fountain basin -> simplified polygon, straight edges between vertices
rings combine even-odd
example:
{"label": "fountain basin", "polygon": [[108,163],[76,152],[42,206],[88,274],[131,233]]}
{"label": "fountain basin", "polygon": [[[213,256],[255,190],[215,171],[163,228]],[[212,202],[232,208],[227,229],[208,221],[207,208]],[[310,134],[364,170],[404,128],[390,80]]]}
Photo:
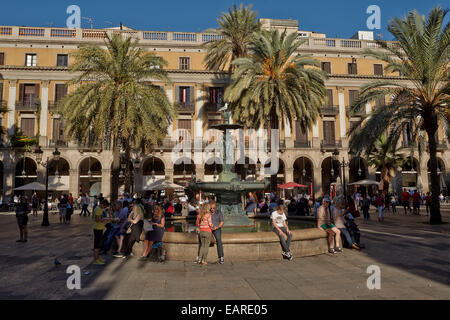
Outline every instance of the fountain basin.
{"label": "fountain basin", "polygon": [[[253,261],[276,260],[282,259],[279,239],[274,232],[245,232],[241,233],[224,233],[222,236],[224,251],[226,261]],[[309,229],[292,230],[293,235],[291,243],[291,251],[294,257],[304,257],[322,254],[328,252],[327,237],[327,233],[317,228],[307,228]],[[197,234],[193,233],[169,232],[165,232],[163,240],[164,246],[167,250],[166,259],[178,261],[193,261],[197,255],[198,245],[198,239]],[[217,262],[217,247],[209,247],[208,262]],[[142,253],[143,247],[142,241],[133,247],[133,252],[137,257]]]}

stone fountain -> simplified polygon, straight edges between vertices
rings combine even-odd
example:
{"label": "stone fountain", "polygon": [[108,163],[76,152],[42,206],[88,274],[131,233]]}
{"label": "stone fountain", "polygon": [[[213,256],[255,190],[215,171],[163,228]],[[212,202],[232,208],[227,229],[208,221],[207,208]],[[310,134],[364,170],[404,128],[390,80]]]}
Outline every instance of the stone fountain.
{"label": "stone fountain", "polygon": [[223,169],[216,182],[198,182],[193,180],[189,184],[189,188],[194,191],[202,191],[215,194],[217,201],[217,208],[220,209],[224,217],[224,227],[253,227],[254,221],[249,219],[242,208],[242,194],[251,191],[262,191],[269,186],[270,182],[244,181],[240,181],[239,176],[230,170],[234,164],[234,143],[231,134],[231,130],[243,129],[243,125],[233,124],[230,123],[231,112],[227,110],[227,104],[223,109],[222,115],[224,123],[212,126],[209,128],[219,130],[223,132],[222,158],[222,165]]}

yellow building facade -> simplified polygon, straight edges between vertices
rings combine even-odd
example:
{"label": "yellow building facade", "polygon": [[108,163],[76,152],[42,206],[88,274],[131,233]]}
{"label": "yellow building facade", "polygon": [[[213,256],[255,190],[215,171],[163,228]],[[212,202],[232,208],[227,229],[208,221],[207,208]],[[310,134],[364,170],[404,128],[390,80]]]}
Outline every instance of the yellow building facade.
{"label": "yellow building facade", "polygon": [[[76,195],[80,192],[102,193],[106,196],[110,195],[112,153],[100,147],[80,146],[64,137],[64,124],[55,110],[55,103],[73,89],[64,85],[74,76],[68,72],[68,66],[72,63],[70,54],[84,44],[102,45],[106,34],[118,33],[139,39],[139,46],[165,59],[172,84],[154,83],[162,86],[170,101],[177,105],[178,116],[169,129],[167,137],[153,154],[135,154],[134,191],[144,192],[153,179],[164,177],[180,183],[194,174],[198,180],[213,181],[219,165],[213,163],[216,155],[206,152],[194,162],[194,154],[174,162],[172,149],[180,140],[180,136],[202,140],[202,150],[214,134],[208,131],[208,126],[221,122],[221,115],[217,111],[223,100],[223,93],[230,80],[226,74],[206,70],[203,62],[206,53],[202,46],[206,42],[218,38],[216,34],[105,29],[101,30],[0,26],[0,102],[9,109],[0,119],[3,130],[0,149],[0,193],[6,202],[17,187],[36,180],[43,182],[45,169],[35,162],[34,154],[10,147],[9,137],[19,128],[28,136],[38,136],[46,160],[57,146],[62,158],[57,171],[50,171],[50,180],[60,190]],[[322,67],[329,75],[326,85],[329,97],[320,118],[310,131],[302,133],[295,119],[286,123],[280,138],[280,168],[278,176],[280,182],[298,182],[308,186],[308,192],[317,196],[323,193],[329,193],[335,182],[339,182],[343,174],[351,182],[367,178],[377,179],[377,168],[368,167],[366,160],[348,154],[348,130],[362,115],[349,116],[348,108],[356,97],[360,86],[379,78],[406,81],[397,74],[385,74],[383,62],[362,56],[361,51],[367,48],[377,48],[376,42],[369,40],[328,38],[324,35],[298,30],[298,21],[262,19],[263,26],[296,32],[305,41],[299,52],[311,54],[321,62]],[[414,188],[420,178],[424,191],[428,191],[428,154],[419,155],[415,150],[411,166],[403,169],[401,185]],[[242,179],[262,178],[256,170],[259,157],[254,157],[251,148],[252,134],[246,131],[244,135],[246,150],[236,150],[235,159],[246,159]],[[437,135],[439,169],[445,182],[450,164],[450,153],[442,125]],[[349,163],[342,173],[331,153],[339,150],[339,159]],[[367,104],[363,113],[369,113],[378,106],[376,102]],[[406,126],[403,138],[399,143],[408,144],[408,129]]]}

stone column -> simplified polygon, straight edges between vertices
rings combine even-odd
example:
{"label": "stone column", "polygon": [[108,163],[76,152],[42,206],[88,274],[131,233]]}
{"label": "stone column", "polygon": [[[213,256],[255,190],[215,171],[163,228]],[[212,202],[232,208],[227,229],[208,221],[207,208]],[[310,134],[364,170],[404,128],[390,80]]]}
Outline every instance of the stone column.
{"label": "stone column", "polygon": [[345,103],[344,88],[342,87],[337,87],[338,91],[339,114],[340,130],[340,138],[342,142],[343,148],[348,148],[347,133],[346,116]]}
{"label": "stone column", "polygon": [[41,97],[41,102],[40,123],[40,128],[39,132],[40,136],[39,139],[39,143],[42,147],[47,145],[48,138],[47,131],[48,109],[48,92],[49,80],[44,80],[43,82],[42,80]]}
{"label": "stone column", "polygon": [[111,194],[111,169],[102,169],[102,177],[101,188],[101,192],[106,199],[110,200]]}
{"label": "stone column", "polygon": [[195,175],[196,176],[196,180],[200,179],[200,180],[204,181],[205,172],[203,164],[199,164],[195,165],[195,167],[196,172]]}
{"label": "stone column", "polygon": [[[285,138],[286,148],[290,149],[294,147],[294,139],[292,135],[291,119],[284,119],[285,129]],[[291,179],[290,181],[292,181]]]}
{"label": "stone column", "polygon": [[[173,96],[173,87],[171,86],[166,88],[166,94],[170,103],[173,104],[174,101]],[[171,123],[168,129],[168,136],[173,139],[173,123]],[[176,119],[173,119],[173,121],[176,121]]]}
{"label": "stone column", "polygon": [[10,80],[9,83],[9,88],[8,103],[7,108],[8,106],[7,130],[8,135],[12,135],[14,134],[15,114],[16,94],[17,88],[17,80]]}
{"label": "stone column", "polygon": [[3,162],[4,167],[3,168],[3,201],[8,202],[12,195],[13,195],[14,190],[14,172],[15,172],[13,163]]}
{"label": "stone column", "polygon": [[295,181],[294,180],[294,168],[285,168],[285,181],[286,183],[291,182]]}
{"label": "stone column", "polygon": [[174,172],[173,168],[166,168],[165,171],[166,180],[171,181],[169,182],[173,182],[174,176]]}
{"label": "stone column", "polygon": [[69,193],[73,193],[72,194],[74,198],[78,198],[79,190],[79,174],[78,169],[70,169],[69,172]]}
{"label": "stone column", "polygon": [[322,196],[322,175],[321,168],[320,166],[318,167],[314,167],[314,183],[313,181],[314,189],[313,191],[315,198]]}
{"label": "stone column", "polygon": [[202,138],[203,136],[203,104],[204,106],[203,99],[203,92],[200,88],[200,86],[198,86],[196,92],[196,111],[195,132],[195,138]]}
{"label": "stone column", "polygon": [[312,144],[312,148],[320,148],[320,142],[319,125],[319,121],[321,121],[321,119],[318,119],[316,123],[313,126],[313,133]]}

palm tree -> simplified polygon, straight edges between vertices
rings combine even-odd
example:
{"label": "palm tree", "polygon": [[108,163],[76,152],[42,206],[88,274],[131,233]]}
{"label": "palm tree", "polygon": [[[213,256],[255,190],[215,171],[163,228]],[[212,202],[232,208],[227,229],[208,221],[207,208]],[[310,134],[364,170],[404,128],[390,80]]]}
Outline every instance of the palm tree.
{"label": "palm tree", "polygon": [[[81,144],[92,146],[101,144],[108,149],[112,146],[113,154],[112,183],[111,198],[116,199],[118,194],[119,172],[121,160],[129,164],[131,149],[145,148],[161,140],[167,134],[167,129],[175,115],[174,107],[169,101],[163,90],[151,84],[149,80],[169,82],[166,72],[161,68],[167,65],[166,61],[137,47],[138,41],[134,41],[129,38],[122,38],[119,34],[105,39],[106,51],[99,46],[84,46],[74,53],[75,63],[70,67],[70,71],[80,73],[70,83],[75,86],[75,90],[58,103],[59,111],[67,121],[66,132],[67,136]],[[128,192],[131,182],[131,169],[128,164],[125,172],[125,187]],[[125,159],[121,159],[121,150],[125,152]]]}
{"label": "palm tree", "polygon": [[[326,74],[318,68],[320,63],[310,56],[296,53],[297,49],[305,41],[298,41],[295,33],[288,35],[284,32],[280,34],[277,30],[257,32],[251,41],[250,54],[249,58],[240,58],[233,61],[232,65],[236,67],[232,77],[232,83],[225,93],[225,97],[229,102],[233,115],[234,121],[256,129],[267,124],[273,129],[277,129],[280,120],[291,121],[296,118],[300,123],[303,129],[310,128],[318,119],[325,101],[326,91],[324,84]],[[271,188],[276,190],[276,173],[271,178]],[[284,121],[280,122],[284,125]]]}
{"label": "palm tree", "polygon": [[384,41],[377,41],[384,51],[365,50],[365,54],[386,62],[385,72],[398,72],[410,81],[387,81],[381,80],[370,83],[361,87],[359,100],[351,107],[352,113],[361,110],[367,102],[387,95],[391,96],[390,103],[376,109],[365,121],[363,127],[353,134],[350,145],[352,150],[370,149],[381,134],[387,129],[393,137],[401,128],[403,121],[417,121],[416,129],[424,130],[427,134],[430,161],[432,194],[433,201],[431,206],[430,221],[431,225],[442,223],[439,205],[439,181],[437,173],[436,143],[435,136],[439,125],[439,121],[448,123],[449,119],[445,116],[450,102],[450,85],[447,67],[449,63],[450,29],[450,23],[444,26],[443,22],[448,11],[436,6],[426,18],[415,11],[410,12],[406,18],[396,18],[390,21],[388,29],[397,41],[393,46]]}
{"label": "palm tree", "polygon": [[387,136],[383,134],[378,140],[371,150],[368,150],[368,156],[367,161],[369,166],[373,166],[376,168],[381,168],[381,179],[383,182],[383,190],[387,191],[389,188],[389,184],[396,175],[397,168],[402,166],[406,163],[406,159],[404,155],[399,153],[402,148],[397,146],[391,142]]}
{"label": "palm tree", "polygon": [[235,59],[248,56],[248,49],[253,33],[260,30],[260,24],[256,19],[257,13],[251,10],[252,6],[244,7],[242,3],[239,8],[234,4],[232,9],[228,9],[228,13],[222,13],[222,15],[217,21],[219,25],[218,29],[208,30],[218,34],[222,39],[210,41],[204,44],[204,48],[208,51],[205,60],[205,65],[209,70],[222,71],[228,66],[230,74],[233,67],[229,64]]}

